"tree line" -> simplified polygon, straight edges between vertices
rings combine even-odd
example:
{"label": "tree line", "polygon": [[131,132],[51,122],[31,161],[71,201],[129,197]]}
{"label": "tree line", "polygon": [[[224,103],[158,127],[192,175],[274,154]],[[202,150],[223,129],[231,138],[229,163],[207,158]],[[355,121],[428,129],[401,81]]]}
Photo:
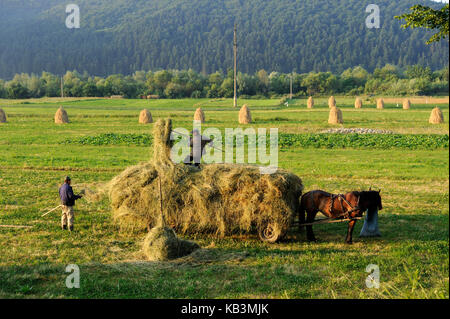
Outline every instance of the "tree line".
{"label": "tree line", "polygon": [[[0,80],[0,98],[19,99],[49,97],[61,97],[61,79],[63,83],[63,93],[65,97],[109,97],[115,95],[120,95],[126,98],[138,98],[150,95],[160,98],[229,98],[233,96],[233,72],[230,68],[227,73],[219,71],[208,75],[189,70],[138,71],[131,75],[114,74],[106,77],[92,76],[85,72],[67,71],[62,78],[48,72],[44,72],[40,75],[23,73],[16,74],[11,81]],[[237,78],[237,93],[241,98],[252,97],[278,97],[290,93],[291,80],[294,97],[298,97],[314,95],[331,94],[357,95],[366,94],[411,95],[430,95],[449,94],[449,70],[448,66],[440,70],[433,71],[428,67],[417,65],[408,66],[404,69],[388,64],[381,68],[376,68],[371,74],[361,66],[350,68],[339,74],[328,72],[290,73],[268,72],[262,69],[253,74],[239,72]]]}

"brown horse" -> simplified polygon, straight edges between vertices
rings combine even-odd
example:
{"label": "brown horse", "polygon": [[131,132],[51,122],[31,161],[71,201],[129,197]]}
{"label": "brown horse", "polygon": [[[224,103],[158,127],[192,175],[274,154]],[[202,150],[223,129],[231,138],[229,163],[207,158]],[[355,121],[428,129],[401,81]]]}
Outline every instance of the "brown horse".
{"label": "brown horse", "polygon": [[[306,223],[310,223],[314,221],[316,215],[319,211],[327,217],[334,219],[339,219],[361,217],[364,212],[369,208],[375,208],[382,209],[382,204],[380,195],[380,191],[354,191],[343,194],[333,194],[320,190],[314,190],[304,194],[301,199],[299,221],[300,219],[300,229],[302,228],[301,224],[305,222],[305,211],[306,213]],[[352,234],[356,220],[354,219],[349,221],[346,242],[352,244]],[[312,225],[307,225],[307,238],[310,242],[316,240],[313,232]]]}

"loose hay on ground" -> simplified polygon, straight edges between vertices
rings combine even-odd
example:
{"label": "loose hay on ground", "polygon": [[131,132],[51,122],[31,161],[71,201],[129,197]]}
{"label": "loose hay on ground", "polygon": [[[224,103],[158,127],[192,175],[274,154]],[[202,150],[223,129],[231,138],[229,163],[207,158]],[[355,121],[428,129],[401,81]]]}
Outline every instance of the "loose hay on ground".
{"label": "loose hay on ground", "polygon": [[143,243],[143,251],[148,260],[153,261],[164,261],[174,259],[188,255],[200,247],[197,243],[191,241],[179,239],[171,228],[167,227],[159,226],[152,228],[146,236]]}

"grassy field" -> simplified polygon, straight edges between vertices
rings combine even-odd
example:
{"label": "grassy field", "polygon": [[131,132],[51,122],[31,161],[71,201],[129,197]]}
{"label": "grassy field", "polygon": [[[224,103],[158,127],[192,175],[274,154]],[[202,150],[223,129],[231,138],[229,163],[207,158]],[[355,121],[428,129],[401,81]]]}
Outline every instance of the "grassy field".
{"label": "grassy field", "polygon": [[[172,117],[175,127],[191,128],[194,109],[200,105],[205,111],[207,123],[202,127],[237,128],[237,111],[231,107],[231,100],[210,100],[206,99],[164,100],[44,99],[27,101],[0,100],[0,106],[7,113],[8,123],[0,124],[0,224],[33,225],[28,229],[0,228],[0,298],[294,298],[449,298],[449,146],[410,149],[399,144],[386,149],[365,147],[301,147],[280,148],[279,166],[290,170],[302,178],[306,191],[319,188],[334,192],[374,188],[381,188],[384,209],[380,213],[381,238],[365,239],[357,238],[363,222],[357,222],[353,245],[344,244],[346,225],[342,223],[315,226],[317,243],[307,243],[305,234],[299,234],[293,229],[284,241],[271,245],[260,242],[252,233],[223,238],[207,235],[190,236],[205,248],[197,254],[170,262],[146,262],[140,248],[145,232],[132,233],[121,231],[111,221],[109,204],[106,199],[96,203],[80,200],[76,207],[75,233],[60,231],[59,212],[40,218],[45,208],[59,205],[57,191],[63,177],[68,174],[72,177],[75,192],[85,185],[107,182],[126,167],[150,159],[152,147],[120,142],[102,145],[80,144],[79,139],[108,133],[125,134],[151,134],[152,125],[138,125],[137,120],[140,109],[146,107],[151,111],[154,119]],[[400,134],[449,134],[449,105],[440,105],[447,123],[440,125],[427,124],[433,104],[413,104],[411,110],[403,110],[395,104],[387,104],[385,110],[376,110],[374,104],[366,102],[362,110],[353,109],[353,98],[335,97],[344,114],[343,126],[327,125],[328,111],[325,98],[315,100],[316,107],[310,111],[305,108],[306,100],[296,100],[287,107],[281,107],[278,100],[239,100],[239,104],[248,104],[256,121],[251,127],[278,127],[281,133],[300,134],[315,134],[332,127],[387,129]],[[81,289],[68,289],[65,285],[65,267],[69,264],[79,264],[81,271]],[[371,263],[380,267],[380,289],[370,289],[365,287],[366,267]],[[59,105],[64,105],[72,122],[67,125],[55,125],[52,118]]]}

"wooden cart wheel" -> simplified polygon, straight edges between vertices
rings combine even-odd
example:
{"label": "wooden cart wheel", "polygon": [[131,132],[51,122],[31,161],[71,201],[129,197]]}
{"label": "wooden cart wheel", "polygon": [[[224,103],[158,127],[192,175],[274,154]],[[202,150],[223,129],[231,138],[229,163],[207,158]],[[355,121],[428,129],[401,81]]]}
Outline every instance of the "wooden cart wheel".
{"label": "wooden cart wheel", "polygon": [[265,221],[263,222],[262,222],[258,230],[258,234],[261,241],[270,243],[274,243],[278,241],[279,240],[281,236],[281,232],[279,228],[275,223]]}

